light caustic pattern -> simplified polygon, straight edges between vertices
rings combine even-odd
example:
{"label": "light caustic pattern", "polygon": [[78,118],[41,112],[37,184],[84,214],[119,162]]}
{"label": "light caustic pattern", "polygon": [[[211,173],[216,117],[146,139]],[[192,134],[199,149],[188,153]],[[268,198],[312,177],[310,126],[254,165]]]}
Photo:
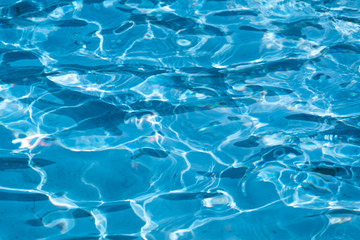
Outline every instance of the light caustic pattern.
{"label": "light caustic pattern", "polygon": [[350,0],[182,0],[176,1],[138,0],[29,1],[1,0],[0,5],[0,201],[0,239],[147,239],[151,240],[218,239],[358,239],[360,218],[360,124],[360,90],[359,86],[360,56],[360,1]]}

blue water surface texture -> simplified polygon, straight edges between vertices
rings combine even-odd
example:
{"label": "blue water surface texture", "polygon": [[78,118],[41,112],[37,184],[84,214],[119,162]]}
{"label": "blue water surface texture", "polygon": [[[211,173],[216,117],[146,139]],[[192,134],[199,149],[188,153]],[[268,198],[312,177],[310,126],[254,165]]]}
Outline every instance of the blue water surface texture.
{"label": "blue water surface texture", "polygon": [[255,240],[360,239],[360,0],[75,0],[0,0],[0,239],[103,240]]}

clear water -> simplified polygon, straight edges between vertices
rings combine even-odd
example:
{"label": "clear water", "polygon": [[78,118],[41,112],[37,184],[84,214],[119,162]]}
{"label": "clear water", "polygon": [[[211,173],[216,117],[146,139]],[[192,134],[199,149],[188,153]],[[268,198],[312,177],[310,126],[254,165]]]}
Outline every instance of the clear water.
{"label": "clear water", "polygon": [[212,239],[245,240],[262,239],[359,239],[360,231],[360,82],[360,0],[181,0],[177,1],[139,0],[28,1],[2,0],[0,4],[0,137],[0,240],[25,239],[140,239],[159,240]]}

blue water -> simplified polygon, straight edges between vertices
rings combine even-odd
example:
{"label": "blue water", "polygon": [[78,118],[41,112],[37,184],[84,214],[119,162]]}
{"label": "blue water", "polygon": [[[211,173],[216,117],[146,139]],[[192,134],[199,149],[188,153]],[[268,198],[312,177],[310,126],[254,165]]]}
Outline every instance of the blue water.
{"label": "blue water", "polygon": [[29,239],[80,239],[219,240],[359,239],[360,231],[360,0],[107,0],[60,1],[50,0],[0,0],[0,240]]}

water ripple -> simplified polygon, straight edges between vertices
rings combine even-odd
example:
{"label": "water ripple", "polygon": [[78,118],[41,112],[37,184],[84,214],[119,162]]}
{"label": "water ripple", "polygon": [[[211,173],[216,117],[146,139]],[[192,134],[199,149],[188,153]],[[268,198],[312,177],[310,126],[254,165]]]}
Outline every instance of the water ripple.
{"label": "water ripple", "polygon": [[1,211],[3,215],[0,234],[1,239],[94,239],[358,239],[360,169],[360,134],[359,115],[360,105],[359,72],[360,4],[355,1],[276,0],[196,1],[73,0],[61,1],[9,1],[0,1],[0,135]]}

